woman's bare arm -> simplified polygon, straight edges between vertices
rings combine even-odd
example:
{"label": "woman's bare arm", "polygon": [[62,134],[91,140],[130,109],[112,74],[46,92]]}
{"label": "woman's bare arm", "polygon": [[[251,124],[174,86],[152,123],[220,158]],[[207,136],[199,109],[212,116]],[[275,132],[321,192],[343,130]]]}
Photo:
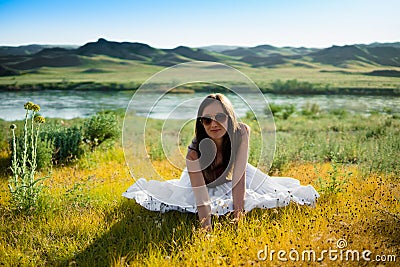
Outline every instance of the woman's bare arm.
{"label": "woman's bare arm", "polygon": [[208,192],[201,169],[198,158],[197,152],[189,149],[186,158],[187,169],[188,169],[190,179],[196,201],[200,222],[203,228],[207,230],[211,230],[212,226],[211,225],[211,210],[209,197]]}
{"label": "woman's bare arm", "polygon": [[250,128],[248,125],[240,123],[241,128],[242,140],[237,152],[236,157],[233,173],[232,184],[232,192],[234,211],[234,217],[238,219],[244,211],[245,183],[246,185],[246,167],[248,159],[249,142],[250,132]]}

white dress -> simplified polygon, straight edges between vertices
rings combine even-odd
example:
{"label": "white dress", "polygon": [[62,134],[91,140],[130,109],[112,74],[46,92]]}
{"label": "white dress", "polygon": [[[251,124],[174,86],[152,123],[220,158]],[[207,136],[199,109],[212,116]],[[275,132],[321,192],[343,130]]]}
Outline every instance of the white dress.
{"label": "white dress", "polygon": [[[302,205],[307,205],[314,206],[319,194],[311,185],[302,186],[297,179],[286,177],[272,177],[267,175],[255,167],[248,163],[246,169],[246,186],[244,207],[245,211],[249,211],[255,208],[270,208],[286,206],[292,201]],[[180,178],[166,181],[147,180],[143,178],[139,179],[122,194],[126,198],[133,199],[148,210],[164,212],[175,210],[182,212],[188,212],[197,213],[196,203],[189,176],[187,169],[184,169]],[[211,203],[211,213],[215,215],[222,215],[227,213],[233,211],[232,184],[230,181],[214,187],[207,187]]]}

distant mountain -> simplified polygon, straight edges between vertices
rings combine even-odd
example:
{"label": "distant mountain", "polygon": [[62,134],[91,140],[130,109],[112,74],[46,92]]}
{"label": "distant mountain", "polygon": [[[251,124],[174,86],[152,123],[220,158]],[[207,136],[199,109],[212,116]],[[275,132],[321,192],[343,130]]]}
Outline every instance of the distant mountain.
{"label": "distant mountain", "polygon": [[400,42],[387,43],[383,43],[376,42],[369,44],[354,44],[360,47],[393,47],[400,48]]}
{"label": "distant mountain", "polygon": [[355,61],[361,62],[374,65],[380,65],[400,67],[400,47],[384,46],[377,46],[375,45],[371,46],[347,45],[345,46],[334,46],[315,52],[308,54],[309,58],[310,56],[314,62],[317,62],[336,66],[345,67],[348,62]]}
{"label": "distant mountain", "polygon": [[239,46],[221,45],[212,45],[208,46],[198,47],[201,49],[206,50],[210,52],[215,52],[220,53],[227,50],[231,50],[236,49],[241,47]]}
{"label": "distant mountain", "polygon": [[11,69],[18,70],[25,70],[36,69],[42,67],[67,67],[80,65],[82,62],[79,56],[75,54],[75,50],[68,49],[55,47],[56,48],[45,48],[38,52],[32,55],[10,56],[4,57],[0,57],[0,63],[7,67]]}
{"label": "distant mountain", "polygon": [[[335,66],[345,68],[353,64],[377,66],[387,66],[400,67],[400,42],[394,43],[375,43],[368,45],[358,44],[354,45],[336,46],[322,49],[299,47],[277,47],[269,45],[261,45],[253,47],[219,46],[211,46],[200,48],[192,48],[184,46],[179,46],[173,49],[158,49],[142,43],[134,42],[119,42],[109,41],[101,38],[95,42],[90,42],[80,47],[73,48],[66,46],[59,47],[40,45],[32,45],[16,47],[0,47],[0,76],[13,75],[43,67],[63,67],[78,66],[90,63],[95,56],[102,55],[118,59],[136,61],[146,64],[161,66],[171,66],[179,63],[196,60],[229,63],[247,64],[251,67],[278,67],[285,64],[292,66],[312,67],[316,64]],[[384,75],[394,75],[389,72]],[[381,73],[374,73],[371,75],[378,75]],[[90,69],[93,67],[84,65]]]}
{"label": "distant mountain", "polygon": [[158,49],[154,48],[146,44],[139,43],[121,42],[123,43],[108,41],[102,38],[95,42],[91,42],[84,45],[80,47],[76,50],[76,54],[81,55],[87,56],[100,55],[105,55],[118,58],[132,60],[139,60],[146,61],[154,57],[159,56],[163,53]]}
{"label": "distant mountain", "polygon": [[301,48],[289,47],[283,47],[281,48],[269,45],[259,45],[259,46],[247,48],[241,47],[231,50],[225,50],[220,53],[231,56],[253,56],[266,57],[271,55],[271,54],[287,56],[296,55],[304,55],[313,52],[317,51],[319,49],[300,47]]}
{"label": "distant mountain", "polygon": [[68,67],[81,65],[81,59],[77,55],[71,54],[61,54],[63,55],[51,56],[45,56],[37,55],[17,63],[7,64],[10,68],[18,70],[27,70],[34,69],[42,67]]}
{"label": "distant mountain", "polygon": [[242,48],[242,47],[231,50],[222,51],[221,53],[225,55],[232,56],[242,56],[240,57],[249,56],[267,56],[272,53],[276,53],[279,49],[276,47],[268,45],[262,45],[258,46],[249,48]]}
{"label": "distant mountain", "polygon": [[218,61],[218,57],[217,59],[216,57],[211,55],[208,51],[198,48],[192,48],[184,46],[179,46],[179,47],[172,49],[162,49],[167,53],[172,53],[191,59],[206,61]]}
{"label": "distant mountain", "polygon": [[44,67],[60,67],[77,66],[82,64],[82,56],[89,58],[98,55],[105,55],[111,57],[128,60],[133,60],[160,66],[171,66],[179,63],[196,60],[209,61],[219,61],[219,58],[215,57],[212,53],[206,50],[198,48],[193,48],[182,46],[172,49],[158,49],[142,43],[118,42],[108,41],[102,38],[95,42],[90,42],[76,49],[68,49],[56,47],[50,48],[41,48],[34,46],[35,50],[31,48],[31,52],[38,50],[36,53],[30,54],[11,55],[6,55],[0,56],[0,63],[11,69],[20,70],[26,70]]}
{"label": "distant mountain", "polygon": [[211,56],[207,50],[192,48],[182,46],[172,49],[156,49],[146,44],[125,42],[121,43],[108,41],[104,39],[99,39],[97,42],[89,43],[77,49],[77,54],[80,55],[90,56],[97,55],[105,55],[122,59],[135,60],[147,62],[156,65],[165,66],[169,66],[192,60],[214,61],[218,61],[217,57]]}
{"label": "distant mountain", "polygon": [[259,56],[248,55],[241,58],[241,61],[251,64],[254,67],[259,67],[266,66],[270,67],[279,65],[283,64],[287,62],[287,58],[277,53],[275,53],[268,56],[263,57]]}
{"label": "distant mountain", "polygon": [[357,45],[333,46],[329,48],[322,49],[299,47],[301,48],[285,47],[280,48],[268,45],[264,45],[247,48],[238,48],[220,52],[225,55],[234,57],[238,60],[249,64],[253,67],[275,67],[280,65],[297,61],[302,61],[303,63],[292,63],[295,65],[304,65],[304,63],[318,63],[340,67],[347,67],[349,63],[354,63],[358,62],[364,64],[391,66],[400,67],[400,43],[382,44],[378,43],[374,43],[370,45]]}
{"label": "distant mountain", "polygon": [[0,77],[3,76],[12,76],[21,74],[17,71],[13,69],[6,67],[0,64]]}
{"label": "distant mountain", "polygon": [[77,46],[69,45],[43,45],[31,44],[33,45],[15,46],[17,47],[11,46],[0,46],[0,57],[2,56],[6,56],[27,55],[31,55],[36,53],[46,48],[52,48],[56,47],[69,49],[73,49],[77,48]]}
{"label": "distant mountain", "polygon": [[298,59],[308,54],[313,52],[318,51],[318,49],[301,47],[300,48],[290,47],[277,47],[269,45],[261,45],[254,47],[246,47],[248,48],[240,47],[235,49],[222,51],[221,53],[225,55],[234,57],[238,60],[248,63],[254,67],[274,67],[278,65],[284,64],[294,59]]}

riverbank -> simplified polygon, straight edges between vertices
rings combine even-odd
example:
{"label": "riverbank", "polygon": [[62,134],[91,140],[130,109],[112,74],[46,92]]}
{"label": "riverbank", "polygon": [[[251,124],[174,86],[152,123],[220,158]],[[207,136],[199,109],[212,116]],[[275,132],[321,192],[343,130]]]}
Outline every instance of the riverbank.
{"label": "riverbank", "polygon": [[[297,82],[297,80],[289,80],[279,86],[277,81],[267,86],[264,83],[258,86],[263,93],[291,95],[353,95],[376,96],[400,96],[400,88],[387,87],[377,88],[347,87],[332,87],[328,85],[317,85],[306,82]],[[13,91],[11,92],[26,91],[55,90],[88,91],[135,91],[140,88],[141,84],[137,82],[125,83],[102,83],[91,81],[86,81],[84,82],[55,82],[16,84],[0,84],[0,91]],[[170,93],[198,93],[215,91],[222,92],[229,92],[228,89],[212,85],[186,85],[171,90]],[[158,90],[156,91],[149,91],[149,93],[163,93],[167,92]],[[294,85],[287,85],[294,81]]]}

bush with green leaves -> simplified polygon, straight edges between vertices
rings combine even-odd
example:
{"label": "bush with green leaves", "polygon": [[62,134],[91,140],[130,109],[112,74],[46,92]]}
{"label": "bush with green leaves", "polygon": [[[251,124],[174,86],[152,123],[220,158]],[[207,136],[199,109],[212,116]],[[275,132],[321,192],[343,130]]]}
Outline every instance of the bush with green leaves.
{"label": "bush with green leaves", "polygon": [[81,129],[76,126],[70,127],[66,127],[62,125],[51,124],[43,130],[41,134],[41,138],[42,142],[51,142],[53,147],[52,156],[52,160],[53,164],[64,164],[81,157],[83,153],[83,150],[81,146],[82,142],[82,134]]}
{"label": "bush with green leaves", "polygon": [[315,170],[318,175],[318,179],[317,181],[319,185],[319,189],[318,191],[324,194],[336,194],[343,191],[345,185],[352,174],[351,172],[345,172],[345,174],[340,174],[343,172],[338,169],[340,168],[339,163],[340,163],[337,159],[335,153],[331,153],[330,157],[331,159],[331,164],[332,170],[328,171],[329,178],[327,179],[326,177],[320,176],[318,170]]}
{"label": "bush with green leaves", "polygon": [[105,141],[111,139],[115,139],[120,135],[120,130],[118,124],[117,116],[112,112],[100,112],[92,117],[84,123],[84,138],[85,142],[89,144],[89,146],[93,149],[98,146]]}
{"label": "bush with green leaves", "polygon": [[320,114],[321,113],[321,109],[319,105],[315,103],[311,103],[307,102],[302,108],[301,113],[302,115],[309,116],[316,116]]}
{"label": "bush with green leaves", "polygon": [[334,115],[340,118],[345,118],[349,114],[347,110],[343,108],[338,108],[340,109],[334,109],[329,111],[329,113]]}
{"label": "bush with green leaves", "polygon": [[269,110],[270,109],[275,119],[276,118],[287,120],[296,110],[295,106],[291,104],[292,105],[279,105],[272,103],[269,105],[269,109],[267,106],[264,110],[265,114],[269,114]]}
{"label": "bush with green leaves", "polygon": [[[81,157],[83,153],[82,145],[82,136],[81,129],[76,126],[70,128],[52,123],[51,123],[44,126],[39,134],[37,142],[36,161],[38,170],[42,170],[53,165],[64,164]],[[17,150],[22,150],[24,145],[24,140],[21,136],[17,136],[16,146]],[[27,151],[28,155],[31,155],[31,147],[27,147]],[[22,155],[17,155],[18,159],[22,161]],[[30,138],[28,135],[28,143],[30,142]]]}
{"label": "bush with green leaves", "polygon": [[298,81],[295,79],[291,79],[293,80],[288,80],[284,82],[280,80],[277,80],[271,83],[272,91],[278,93],[300,93],[311,92],[315,91],[320,88],[318,88],[313,84],[308,82],[304,82]]}

